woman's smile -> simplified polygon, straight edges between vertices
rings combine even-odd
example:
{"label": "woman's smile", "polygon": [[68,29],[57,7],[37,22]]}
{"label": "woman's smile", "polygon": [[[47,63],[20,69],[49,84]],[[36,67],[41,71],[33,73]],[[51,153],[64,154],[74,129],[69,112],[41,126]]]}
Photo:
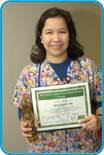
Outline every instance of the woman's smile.
{"label": "woman's smile", "polygon": [[61,48],[63,44],[51,44],[50,47],[54,48],[52,49],[57,49]]}

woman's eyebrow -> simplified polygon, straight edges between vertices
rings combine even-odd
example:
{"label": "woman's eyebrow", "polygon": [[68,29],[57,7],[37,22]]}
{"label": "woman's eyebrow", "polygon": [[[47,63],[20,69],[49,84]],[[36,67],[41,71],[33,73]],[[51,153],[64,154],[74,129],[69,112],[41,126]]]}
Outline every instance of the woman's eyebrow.
{"label": "woman's eyebrow", "polygon": [[[51,31],[55,29],[52,28],[47,28],[43,31]],[[57,30],[66,30],[66,28],[60,28]]]}

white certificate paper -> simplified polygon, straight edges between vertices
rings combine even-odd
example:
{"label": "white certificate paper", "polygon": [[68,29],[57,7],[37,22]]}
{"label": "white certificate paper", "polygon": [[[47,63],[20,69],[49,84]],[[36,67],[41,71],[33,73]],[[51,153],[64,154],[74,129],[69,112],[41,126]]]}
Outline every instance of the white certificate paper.
{"label": "white certificate paper", "polygon": [[77,83],[61,85],[45,87],[41,87],[33,88],[31,89],[33,105],[33,109],[35,114],[38,119],[39,123],[40,121],[37,131],[43,131],[59,129],[72,128],[77,127],[81,127],[81,125],[79,123],[80,120],[91,114],[90,97],[89,93],[89,89],[88,82],[80,82],[82,83]]}

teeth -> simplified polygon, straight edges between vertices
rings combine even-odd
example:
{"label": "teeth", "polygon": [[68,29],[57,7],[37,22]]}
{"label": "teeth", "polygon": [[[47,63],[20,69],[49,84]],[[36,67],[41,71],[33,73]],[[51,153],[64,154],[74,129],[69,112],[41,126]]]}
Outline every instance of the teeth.
{"label": "teeth", "polygon": [[53,46],[62,46],[60,45],[50,45]]}

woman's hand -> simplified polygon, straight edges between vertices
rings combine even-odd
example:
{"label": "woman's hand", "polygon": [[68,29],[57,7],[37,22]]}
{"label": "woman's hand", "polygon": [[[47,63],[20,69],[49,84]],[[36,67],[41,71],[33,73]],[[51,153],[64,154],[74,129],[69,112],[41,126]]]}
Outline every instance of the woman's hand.
{"label": "woman's hand", "polygon": [[27,128],[27,123],[22,120],[24,119],[21,119],[21,121],[20,128],[22,132],[22,136],[24,136],[27,142],[28,140],[28,138],[33,136],[31,134],[32,128],[28,127]]}
{"label": "woman's hand", "polygon": [[89,131],[90,131],[94,133],[101,128],[101,118],[100,120],[99,116],[95,115],[91,114],[93,115],[88,116],[80,121],[80,124],[84,125],[83,126],[82,131],[83,129]]}
{"label": "woman's hand", "polygon": [[[28,138],[32,137],[32,129],[33,131],[32,127],[28,127],[27,122],[24,122],[22,118],[21,121],[20,128],[22,132],[22,136],[24,136],[26,141],[29,142]],[[38,123],[35,121],[34,129],[35,128],[39,127],[38,126]]]}

